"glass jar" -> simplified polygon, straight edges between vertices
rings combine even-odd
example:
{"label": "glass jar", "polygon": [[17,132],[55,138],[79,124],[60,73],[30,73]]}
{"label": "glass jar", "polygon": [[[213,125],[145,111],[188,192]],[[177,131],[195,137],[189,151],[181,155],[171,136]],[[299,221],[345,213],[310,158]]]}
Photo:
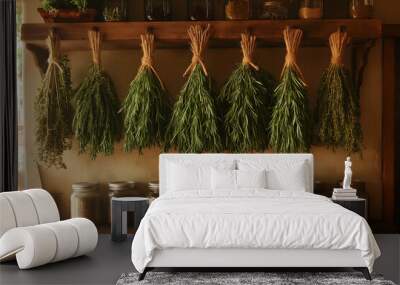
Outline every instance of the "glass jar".
{"label": "glass jar", "polygon": [[249,19],[251,15],[250,14],[251,9],[250,4],[250,0],[226,0],[225,3],[225,15],[226,19],[233,20],[238,20]]}
{"label": "glass jar", "polygon": [[127,18],[127,0],[106,0],[103,12],[104,20],[109,22],[114,21],[125,21]]}
{"label": "glass jar", "polygon": [[214,0],[188,0],[188,17],[189,19],[194,21],[201,20],[212,20],[214,16],[213,1]]}
{"label": "glass jar", "polygon": [[148,182],[148,197],[155,198],[157,198],[159,195],[159,182],[157,181],[151,181],[153,182]]}
{"label": "glass jar", "polygon": [[264,0],[262,1],[261,2],[261,6],[258,10],[260,11],[259,18],[266,19],[287,19],[289,14],[289,4],[288,0]]}
{"label": "glass jar", "polygon": [[76,183],[72,185],[71,204],[71,218],[78,217],[83,217],[91,220],[97,225],[102,224],[101,207],[102,209],[101,197],[96,183],[80,182],[82,183]]}
{"label": "glass jar", "polygon": [[145,0],[145,16],[146,20],[153,21],[158,21],[171,20],[172,13],[171,8],[171,0]]}
{"label": "glass jar", "polygon": [[374,2],[373,0],[350,0],[350,16],[353,18],[357,19],[368,18],[373,18]]}
{"label": "glass jar", "polygon": [[318,19],[322,18],[323,14],[323,0],[302,0],[300,1],[299,12],[299,18],[302,19]]}

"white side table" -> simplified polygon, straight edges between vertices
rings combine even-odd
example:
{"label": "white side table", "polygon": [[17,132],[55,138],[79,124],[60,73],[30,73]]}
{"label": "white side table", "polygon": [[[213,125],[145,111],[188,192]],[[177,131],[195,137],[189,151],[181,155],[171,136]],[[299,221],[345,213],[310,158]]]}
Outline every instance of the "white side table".
{"label": "white side table", "polygon": [[112,216],[111,229],[111,237],[113,241],[124,241],[127,237],[127,212],[134,212],[134,226],[136,231],[138,229],[141,220],[144,216],[149,206],[149,199],[142,197],[112,197],[111,204],[112,211],[111,212]]}

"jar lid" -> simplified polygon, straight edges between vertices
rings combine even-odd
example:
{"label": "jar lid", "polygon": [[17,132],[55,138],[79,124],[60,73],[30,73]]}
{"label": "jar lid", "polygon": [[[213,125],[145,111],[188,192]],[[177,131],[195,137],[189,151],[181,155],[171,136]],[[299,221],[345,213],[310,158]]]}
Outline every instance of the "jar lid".
{"label": "jar lid", "polygon": [[108,183],[109,189],[112,190],[117,190],[115,191],[121,190],[125,190],[131,187],[130,183],[125,181],[115,181],[117,182],[112,182]]}
{"label": "jar lid", "polygon": [[149,182],[148,185],[148,187],[153,188],[159,188],[159,184],[157,183]]}
{"label": "jar lid", "polygon": [[95,188],[97,184],[96,183],[84,182],[79,182],[77,183],[73,183],[72,185],[72,189],[75,190],[90,190]]}
{"label": "jar lid", "polygon": [[282,3],[278,1],[265,1],[264,4],[266,6],[282,6]]}
{"label": "jar lid", "polygon": [[129,185],[129,187],[134,188],[136,183],[135,181],[127,181],[127,182]]}

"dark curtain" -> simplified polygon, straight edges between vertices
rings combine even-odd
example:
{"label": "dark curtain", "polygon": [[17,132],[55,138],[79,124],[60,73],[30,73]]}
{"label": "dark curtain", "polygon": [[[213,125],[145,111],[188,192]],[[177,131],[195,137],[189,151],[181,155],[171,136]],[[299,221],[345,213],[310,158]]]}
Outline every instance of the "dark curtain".
{"label": "dark curtain", "polygon": [[13,191],[18,189],[18,174],[17,141],[17,104],[16,81],[16,5],[15,0],[0,0],[0,153],[0,191]]}
{"label": "dark curtain", "polygon": [[396,80],[395,84],[396,92],[395,120],[395,131],[396,135],[395,136],[395,158],[396,156],[395,163],[395,195],[396,199],[395,204],[395,220],[398,225],[400,225],[400,189],[397,185],[400,181],[400,39],[396,40],[395,62],[395,68]]}

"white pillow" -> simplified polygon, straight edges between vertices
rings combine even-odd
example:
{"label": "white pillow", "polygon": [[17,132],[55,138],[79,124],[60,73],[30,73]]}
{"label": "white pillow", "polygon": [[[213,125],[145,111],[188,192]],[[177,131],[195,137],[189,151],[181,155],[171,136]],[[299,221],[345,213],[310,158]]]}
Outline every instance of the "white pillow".
{"label": "white pillow", "polygon": [[210,188],[209,178],[208,180],[206,176],[209,176],[209,167],[188,167],[182,164],[170,163],[168,171],[169,174],[168,178],[169,186],[168,188],[172,191],[180,191],[198,189],[206,189]]}
{"label": "white pillow", "polygon": [[263,160],[238,160],[238,170],[259,170],[266,169],[267,182],[267,186],[266,188],[274,190],[302,191],[306,192],[306,189],[311,189],[310,185],[309,176],[309,171],[308,165],[306,160],[293,160],[289,159],[285,160],[277,160],[273,161]]}
{"label": "white pillow", "polygon": [[244,188],[266,188],[267,184],[266,170],[253,170],[249,171],[241,170],[237,170],[219,169],[211,168],[212,186],[212,190],[238,190]]}
{"label": "white pillow", "polygon": [[226,169],[221,169],[211,168],[211,189],[213,190],[224,189],[231,190],[235,190],[236,188],[236,170]]}
{"label": "white pillow", "polygon": [[267,188],[267,172],[264,168],[263,170],[236,170],[236,179],[237,187],[238,189],[243,188]]}
{"label": "white pillow", "polygon": [[195,190],[193,189],[202,190],[211,190],[211,168],[220,169],[235,169],[236,161],[219,161],[221,160],[206,163],[200,162],[180,161],[178,160],[173,162],[169,161],[167,165],[168,169],[167,170],[168,177],[167,178],[167,185],[168,191],[176,191]]}

